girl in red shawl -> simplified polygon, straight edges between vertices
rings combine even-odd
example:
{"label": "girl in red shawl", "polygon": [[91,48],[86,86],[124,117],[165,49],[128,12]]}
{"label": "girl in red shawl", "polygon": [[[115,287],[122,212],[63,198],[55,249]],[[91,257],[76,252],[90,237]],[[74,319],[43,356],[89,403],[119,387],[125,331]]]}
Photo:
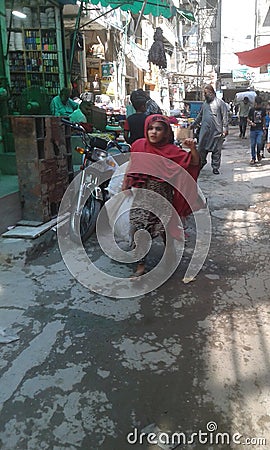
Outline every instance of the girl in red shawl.
{"label": "girl in red shawl", "polygon": [[[122,191],[132,187],[143,188],[140,192],[140,200],[136,203],[136,195],[130,213],[130,221],[133,234],[140,229],[147,230],[153,238],[161,235],[166,245],[166,235],[164,225],[168,227],[168,245],[172,245],[174,238],[180,238],[178,224],[180,219],[176,220],[171,207],[168,203],[162,204],[158,216],[150,211],[154,203],[157,207],[157,197],[151,197],[151,192],[160,195],[173,205],[180,217],[185,217],[196,208],[190,206],[190,201],[186,202],[186,198],[198,198],[196,183],[187,183],[191,176],[196,182],[200,168],[200,158],[193,139],[186,139],[183,144],[191,150],[188,152],[173,144],[173,135],[169,119],[165,116],[156,114],[147,117],[145,124],[145,137],[134,142],[131,148],[131,157],[123,185]],[[139,277],[145,273],[145,260],[141,259],[133,276]],[[177,190],[171,183],[177,186]]]}

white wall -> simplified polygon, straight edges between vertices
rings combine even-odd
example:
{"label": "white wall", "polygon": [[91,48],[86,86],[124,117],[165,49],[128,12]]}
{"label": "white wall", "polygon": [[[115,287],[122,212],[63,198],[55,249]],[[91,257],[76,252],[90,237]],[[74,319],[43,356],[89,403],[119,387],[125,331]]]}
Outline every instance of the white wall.
{"label": "white wall", "polygon": [[[256,0],[222,0],[221,7],[221,54],[220,73],[229,73],[234,69],[244,67],[238,64],[238,57],[233,53],[247,50],[251,50],[254,46],[255,20],[255,10]],[[250,36],[249,40],[246,36]]]}

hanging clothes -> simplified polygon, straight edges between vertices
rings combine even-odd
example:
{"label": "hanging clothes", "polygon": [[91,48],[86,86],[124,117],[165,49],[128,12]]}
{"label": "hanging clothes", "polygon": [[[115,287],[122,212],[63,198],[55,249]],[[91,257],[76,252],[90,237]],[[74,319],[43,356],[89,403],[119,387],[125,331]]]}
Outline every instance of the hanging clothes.
{"label": "hanging clothes", "polygon": [[162,30],[159,26],[156,30],[154,34],[154,42],[151,47],[149,51],[148,57],[148,61],[151,62],[156,65],[160,68],[167,68],[167,62],[166,57],[163,40],[163,32]]}

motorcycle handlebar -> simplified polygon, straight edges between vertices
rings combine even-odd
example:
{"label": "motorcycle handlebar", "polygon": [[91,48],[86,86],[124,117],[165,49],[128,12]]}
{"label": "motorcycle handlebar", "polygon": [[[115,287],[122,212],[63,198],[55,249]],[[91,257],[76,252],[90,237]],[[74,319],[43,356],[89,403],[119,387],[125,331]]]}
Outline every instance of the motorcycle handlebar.
{"label": "motorcycle handlebar", "polygon": [[73,129],[80,132],[89,137],[91,144],[91,146],[96,147],[98,147],[104,150],[108,150],[112,147],[116,147],[121,153],[125,153],[128,151],[123,149],[121,145],[115,140],[110,140],[109,142],[105,139],[97,137],[92,136],[88,133],[87,132],[83,126],[75,122],[71,122],[70,120],[62,118],[61,121],[63,124],[67,125]]}
{"label": "motorcycle handlebar", "polygon": [[115,140],[110,140],[108,143],[108,149],[114,147],[115,147],[122,152],[122,149],[118,142]]}
{"label": "motorcycle handlebar", "polygon": [[122,153],[126,153],[130,151],[130,147],[128,145],[129,149],[125,149],[115,140],[110,140],[108,143],[108,144],[107,148],[109,149],[113,147],[115,147]]}
{"label": "motorcycle handlebar", "polygon": [[62,118],[61,121],[63,123],[66,125],[70,126],[72,129],[82,132],[86,133],[86,130],[79,124],[75,122],[72,122],[67,119]]}

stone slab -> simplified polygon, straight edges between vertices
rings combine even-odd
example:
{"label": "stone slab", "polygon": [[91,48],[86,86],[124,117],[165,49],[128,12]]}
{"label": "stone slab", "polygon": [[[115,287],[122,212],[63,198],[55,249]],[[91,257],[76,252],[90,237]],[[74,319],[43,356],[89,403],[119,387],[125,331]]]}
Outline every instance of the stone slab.
{"label": "stone slab", "polygon": [[7,238],[21,238],[34,239],[40,236],[50,229],[54,226],[55,226],[57,222],[57,218],[55,218],[39,226],[34,227],[32,226],[16,226],[12,229],[2,234],[2,237]]}

